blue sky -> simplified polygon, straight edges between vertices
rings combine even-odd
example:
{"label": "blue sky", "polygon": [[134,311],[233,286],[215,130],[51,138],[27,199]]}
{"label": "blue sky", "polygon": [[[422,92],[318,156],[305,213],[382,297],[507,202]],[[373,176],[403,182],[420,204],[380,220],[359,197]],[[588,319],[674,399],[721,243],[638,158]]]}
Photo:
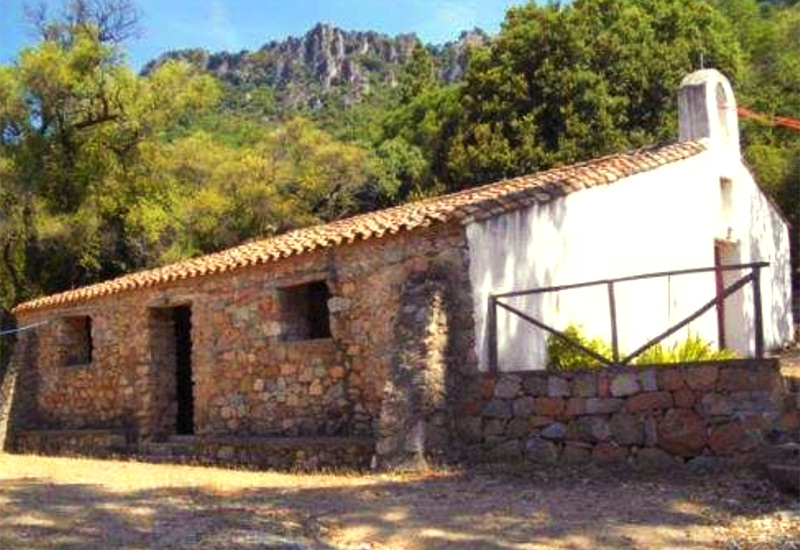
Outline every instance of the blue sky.
{"label": "blue sky", "polygon": [[[127,44],[131,64],[137,69],[164,50],[203,46],[211,51],[224,50],[256,49],[269,40],[302,34],[318,21],[325,21],[349,30],[375,30],[392,35],[407,32],[416,32],[425,43],[439,43],[455,39],[462,30],[478,27],[492,33],[497,31],[509,6],[524,3],[519,0],[220,0],[137,0],[142,13],[143,37]],[[32,37],[24,19],[25,0],[0,0],[0,63],[11,63],[20,49],[31,43]],[[45,0],[44,4],[57,12],[63,5],[62,1]]]}

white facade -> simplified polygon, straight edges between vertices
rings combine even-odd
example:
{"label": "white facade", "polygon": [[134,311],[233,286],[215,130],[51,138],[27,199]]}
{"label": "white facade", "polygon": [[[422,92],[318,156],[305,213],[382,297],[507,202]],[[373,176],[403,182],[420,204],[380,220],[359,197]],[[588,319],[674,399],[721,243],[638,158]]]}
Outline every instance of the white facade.
{"label": "white facade", "polygon": [[[709,151],[607,185],[579,191],[558,199],[474,223],[467,227],[476,327],[476,351],[483,369],[489,365],[488,303],[490,294],[562,285],[655,272],[715,266],[715,245],[720,246],[722,264],[766,261],[771,265],[762,271],[762,293],[765,343],[768,350],[790,341],[792,333],[788,227],[740,161],[738,146],[729,139],[733,131],[721,131],[713,125],[730,123],[731,118],[709,110],[709,119],[700,121],[724,138],[709,139]],[[706,273],[615,284],[620,353],[635,350],[715,297],[716,287],[714,273]],[[608,288],[604,286],[504,299],[507,303],[560,330],[573,323],[581,326],[585,334],[611,342]],[[497,310],[498,366],[501,370],[544,368],[546,332],[503,310]],[[745,357],[755,353],[752,295],[749,287],[725,301],[725,344]],[[717,313],[714,307],[671,338],[674,342],[695,333],[714,345],[718,343]],[[698,130],[686,130],[682,119],[682,135],[696,140]],[[726,274],[727,285],[748,272]],[[695,78],[689,86],[703,85],[703,78]],[[714,89],[721,75],[712,71]],[[695,92],[704,101],[716,100]]]}

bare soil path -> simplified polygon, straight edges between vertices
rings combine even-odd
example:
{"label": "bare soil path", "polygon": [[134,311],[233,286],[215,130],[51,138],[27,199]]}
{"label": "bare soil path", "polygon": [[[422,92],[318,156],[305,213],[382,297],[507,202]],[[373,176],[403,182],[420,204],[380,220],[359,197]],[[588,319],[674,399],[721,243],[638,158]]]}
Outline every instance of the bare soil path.
{"label": "bare soil path", "polygon": [[378,550],[468,549],[487,550],[721,549],[728,550],[800,550],[800,501],[779,495],[756,475],[744,470],[713,474],[692,474],[684,470],[659,475],[595,468],[543,471],[437,471],[422,475],[284,474],[129,462],[0,455],[0,550],[45,549],[73,550],[148,549],[310,550],[315,549]]}

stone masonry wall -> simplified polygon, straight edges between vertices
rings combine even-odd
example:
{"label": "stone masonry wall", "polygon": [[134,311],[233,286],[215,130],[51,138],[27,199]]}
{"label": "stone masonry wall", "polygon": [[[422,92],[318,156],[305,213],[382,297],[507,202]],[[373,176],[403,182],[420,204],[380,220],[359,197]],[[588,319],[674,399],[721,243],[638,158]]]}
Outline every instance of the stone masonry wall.
{"label": "stone masonry wall", "polygon": [[447,401],[448,339],[448,298],[452,293],[439,273],[424,273],[408,281],[402,293],[401,310],[396,322],[397,346],[385,388],[375,453],[375,467],[383,469],[418,469],[426,467],[430,458],[441,460],[449,448]]}
{"label": "stone masonry wall", "polygon": [[[375,436],[389,369],[396,346],[396,321],[401,305],[401,290],[408,279],[432,269],[445,273],[449,287],[462,289],[455,301],[459,314],[450,336],[461,353],[454,355],[462,369],[475,369],[465,234],[461,225],[445,225],[346,245],[218,275],[179,281],[161,287],[130,291],[68,307],[30,312],[19,317],[19,325],[50,321],[36,330],[40,345],[37,353],[24,365],[39,381],[32,391],[36,421],[25,425],[26,430],[122,429],[141,440],[161,440],[175,432],[176,399],[174,361],[168,308],[188,305],[191,309],[192,366],[195,434],[202,437],[323,436]],[[329,291],[330,338],[291,340],[289,326],[296,321],[281,299],[287,287],[324,280]],[[93,345],[91,363],[77,365],[66,364],[65,318],[90,315]]]}
{"label": "stone masonry wall", "polygon": [[650,368],[636,367],[568,373],[551,373],[540,371],[483,375],[459,406],[457,428],[464,456],[471,460],[520,460],[524,458],[536,463],[625,462],[646,465],[665,465],[711,456],[743,458],[758,448],[773,431],[798,430],[798,412],[789,405],[776,360],[743,360],[716,363]]}

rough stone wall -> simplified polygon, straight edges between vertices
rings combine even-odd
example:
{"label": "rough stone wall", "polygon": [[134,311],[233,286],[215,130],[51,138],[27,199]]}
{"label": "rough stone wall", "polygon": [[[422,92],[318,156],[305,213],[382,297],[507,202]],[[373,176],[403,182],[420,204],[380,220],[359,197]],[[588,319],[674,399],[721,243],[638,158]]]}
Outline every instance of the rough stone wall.
{"label": "rough stone wall", "polygon": [[36,333],[21,333],[17,338],[14,348],[14,354],[9,362],[8,367],[0,384],[0,452],[13,450],[16,434],[25,427],[36,423],[34,398],[37,388],[37,372],[29,367],[36,357],[38,340]]}
{"label": "rough stone wall", "polygon": [[449,336],[447,303],[449,291],[443,277],[434,273],[422,273],[408,281],[402,293],[400,311],[396,321],[397,339],[395,353],[385,387],[378,432],[375,466],[384,469],[415,469],[425,467],[430,458],[443,457],[448,447],[447,381]]}
{"label": "rough stone wall", "polygon": [[40,430],[28,432],[21,432],[16,436],[14,450],[19,453],[31,454],[74,456],[88,456],[107,457],[125,454],[129,449],[128,434],[122,431],[108,430],[87,430],[60,430],[56,431]]}
{"label": "rough stone wall", "polygon": [[[27,362],[40,381],[33,392],[38,420],[28,429],[128,429],[141,440],[158,440],[174,433],[176,408],[170,307],[190,305],[195,433],[203,437],[312,436],[373,436],[381,410],[384,387],[396,346],[396,320],[399,313],[401,289],[408,279],[434,268],[446,274],[448,286],[460,289],[454,302],[462,313],[450,332],[461,353],[454,356],[459,366],[475,371],[465,236],[461,225],[442,226],[355,243],[224,274],[176,282],[164,287],[127,292],[86,302],[77,307],[53,309],[22,315],[18,324],[52,321],[36,330],[40,341],[38,353]],[[331,296],[329,300],[331,338],[291,341],[287,326],[297,321],[281,302],[281,291],[290,286],[325,280]],[[70,366],[66,363],[62,316],[89,315],[92,319],[93,354],[91,364]]]}
{"label": "rough stone wall", "polygon": [[457,432],[466,458],[473,460],[528,460],[539,463],[614,462],[626,461],[648,465],[670,464],[710,456],[743,458],[760,447],[772,432],[798,430],[798,413],[786,400],[787,394],[776,360],[743,360],[714,364],[650,368],[637,367],[568,373],[527,372],[485,374],[459,406]]}
{"label": "rough stone wall", "polygon": [[35,359],[25,366],[39,379],[35,394],[36,427],[44,429],[107,428],[129,428],[135,423],[134,414],[139,396],[136,381],[140,340],[137,336],[145,331],[145,326],[136,318],[110,308],[105,315],[98,315],[100,309],[96,304],[68,312],[68,315],[92,315],[93,362],[86,364],[69,364],[68,357],[73,343],[70,339],[70,319],[64,314],[20,319],[20,324],[31,324],[41,321],[50,321],[35,330],[39,343]]}

